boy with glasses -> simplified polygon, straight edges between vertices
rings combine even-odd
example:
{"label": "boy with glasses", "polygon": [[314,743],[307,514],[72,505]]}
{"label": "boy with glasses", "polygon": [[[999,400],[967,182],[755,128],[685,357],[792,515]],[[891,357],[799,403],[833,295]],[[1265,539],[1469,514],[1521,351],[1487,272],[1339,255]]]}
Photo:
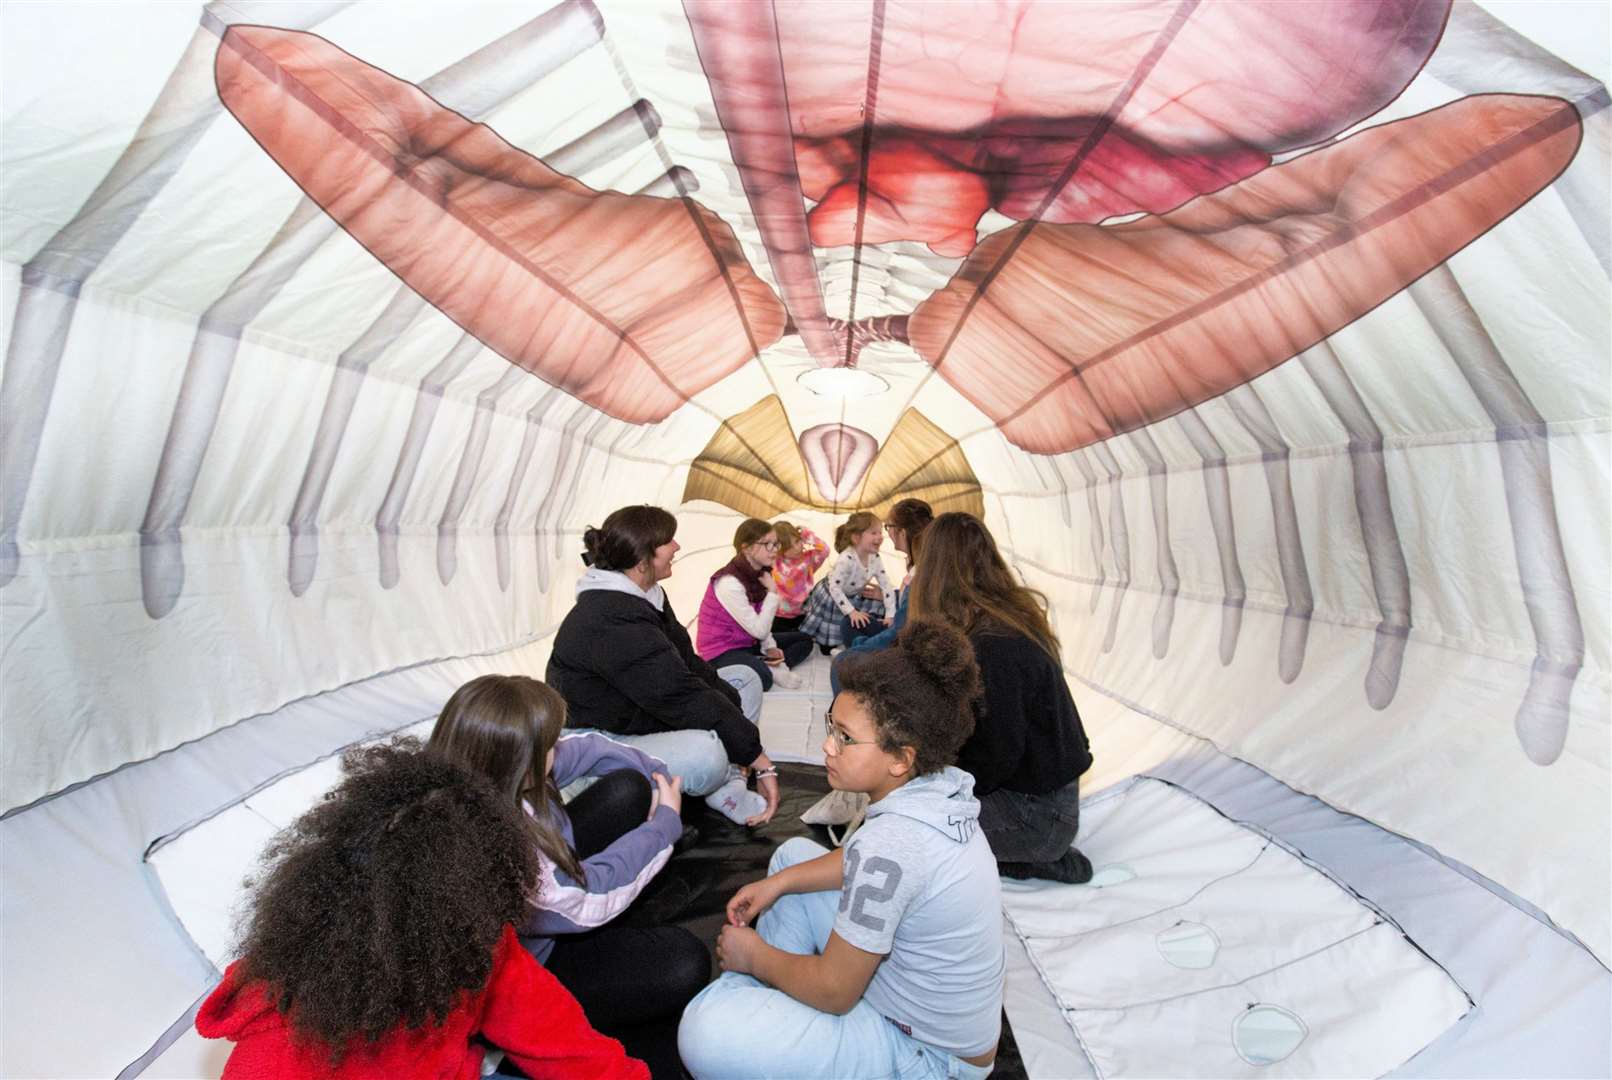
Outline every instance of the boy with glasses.
{"label": "boy with glasses", "polygon": [[724,974],[690,1003],[680,1028],[678,1049],[695,1077],[808,1076],[985,1077],[991,1070],[1000,1033],[1003,969],[1000,887],[993,856],[978,827],[971,777],[950,764],[973,727],[972,701],[979,693],[978,671],[966,638],[939,624],[913,623],[902,634],[895,649],[850,659],[842,672],[843,689],[831,706],[824,749],[830,786],[869,795],[868,820],[844,848],[831,853],[805,838],[790,839],[777,850],[766,878],[741,888],[730,901],[716,953]]}

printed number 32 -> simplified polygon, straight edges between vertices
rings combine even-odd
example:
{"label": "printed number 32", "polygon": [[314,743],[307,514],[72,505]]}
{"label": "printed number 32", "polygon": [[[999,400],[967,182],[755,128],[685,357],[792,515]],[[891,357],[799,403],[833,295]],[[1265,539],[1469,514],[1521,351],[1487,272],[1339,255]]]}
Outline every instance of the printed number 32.
{"label": "printed number 32", "polygon": [[[893,899],[902,878],[902,868],[897,862],[882,856],[873,856],[863,865],[860,850],[854,845],[846,850],[844,857],[843,885],[838,910],[843,912],[850,908],[849,918],[854,923],[874,932],[882,932],[886,926],[886,920],[865,910],[867,903],[881,904]],[[882,874],[884,879],[877,885],[868,879],[858,886],[854,884],[860,870],[867,877]]]}

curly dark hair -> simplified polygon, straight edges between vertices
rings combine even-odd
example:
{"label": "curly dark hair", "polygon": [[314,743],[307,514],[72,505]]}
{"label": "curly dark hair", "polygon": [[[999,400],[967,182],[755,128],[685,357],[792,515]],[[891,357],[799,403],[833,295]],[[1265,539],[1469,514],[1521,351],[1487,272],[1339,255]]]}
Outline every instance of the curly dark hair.
{"label": "curly dark hair", "polygon": [[275,837],[264,853],[261,874],[248,883],[252,904],[241,943],[241,977],[265,983],[297,1039],[328,1050],[337,1065],[360,1037],[372,1043],[395,1028],[443,1022],[465,992],[481,989],[491,974],[493,954],[506,923],[519,922],[536,890],[538,865],[515,806],[484,779],[457,764],[421,751],[418,740],[399,739],[345,753],[343,781],[320,803]]}
{"label": "curly dark hair", "polygon": [[983,690],[973,649],[967,638],[945,623],[920,621],[907,623],[892,649],[847,654],[838,671],[842,692],[855,694],[874,715],[880,749],[897,754],[903,746],[914,748],[914,775],[932,773],[954,763],[961,747],[973,733],[975,723],[972,705]]}

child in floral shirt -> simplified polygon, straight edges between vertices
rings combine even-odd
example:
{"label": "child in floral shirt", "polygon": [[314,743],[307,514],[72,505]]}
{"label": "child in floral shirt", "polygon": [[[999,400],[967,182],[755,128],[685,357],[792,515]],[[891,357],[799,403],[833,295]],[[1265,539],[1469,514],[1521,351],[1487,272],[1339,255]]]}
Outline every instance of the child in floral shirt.
{"label": "child in floral shirt", "polygon": [[773,623],[773,630],[798,630],[805,613],[805,605],[816,573],[829,556],[828,544],[808,529],[781,520],[772,524],[779,543],[779,552],[772,569],[779,599],[778,607]]}

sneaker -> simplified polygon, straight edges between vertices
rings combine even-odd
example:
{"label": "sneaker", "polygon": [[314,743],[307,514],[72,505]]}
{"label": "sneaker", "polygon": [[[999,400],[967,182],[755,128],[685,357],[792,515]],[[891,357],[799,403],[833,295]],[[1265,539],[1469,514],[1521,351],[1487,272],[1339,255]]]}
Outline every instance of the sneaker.
{"label": "sneaker", "polygon": [[776,687],[792,690],[799,689],[805,685],[804,677],[790,670],[781,668],[772,673],[773,682]]}
{"label": "sneaker", "polygon": [[847,651],[847,646],[843,644],[832,647],[828,654],[830,656],[837,656]]}
{"label": "sneaker", "polygon": [[737,824],[745,824],[748,819],[764,812],[767,806],[766,799],[761,795],[748,789],[745,778],[735,771],[728,781],[705,797],[708,806]]}

